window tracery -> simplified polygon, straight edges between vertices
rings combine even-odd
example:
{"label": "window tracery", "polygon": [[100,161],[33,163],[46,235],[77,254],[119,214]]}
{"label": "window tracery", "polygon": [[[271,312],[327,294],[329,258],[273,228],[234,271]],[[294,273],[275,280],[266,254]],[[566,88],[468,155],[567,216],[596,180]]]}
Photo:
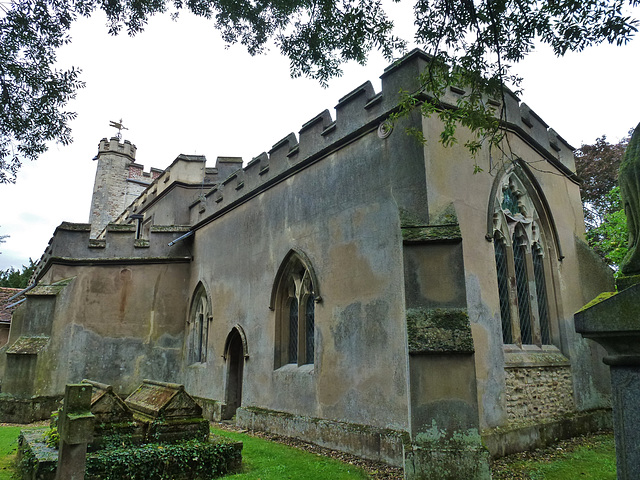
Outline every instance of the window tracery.
{"label": "window tracery", "polygon": [[548,345],[552,343],[546,274],[548,262],[545,257],[544,241],[541,226],[542,221],[530,195],[522,182],[513,170],[503,177],[493,201],[493,236],[503,343],[519,345]]}
{"label": "window tracery", "polygon": [[276,368],[288,364],[304,365],[314,363],[315,347],[315,304],[318,298],[315,293],[314,278],[310,269],[300,256],[292,253],[285,261],[286,266],[281,267],[277,280],[277,301],[275,307],[277,316],[276,323]]}
{"label": "window tracery", "polygon": [[199,284],[194,294],[189,322],[188,341],[188,364],[199,363],[205,363],[207,360],[208,340],[209,324],[212,320],[211,313],[211,308],[208,296],[203,285]]}

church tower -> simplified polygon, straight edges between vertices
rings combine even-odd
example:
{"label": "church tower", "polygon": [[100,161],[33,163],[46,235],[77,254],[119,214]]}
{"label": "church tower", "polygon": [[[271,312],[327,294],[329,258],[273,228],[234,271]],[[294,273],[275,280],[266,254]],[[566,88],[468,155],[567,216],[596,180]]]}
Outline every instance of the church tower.
{"label": "church tower", "polygon": [[110,139],[104,138],[100,141],[98,154],[94,159],[98,162],[93,192],[89,222],[91,223],[91,238],[97,238],[109,222],[113,221],[150,183],[152,179],[136,178],[142,176],[142,166],[135,164],[136,146],[126,139],[122,144],[117,136]]}

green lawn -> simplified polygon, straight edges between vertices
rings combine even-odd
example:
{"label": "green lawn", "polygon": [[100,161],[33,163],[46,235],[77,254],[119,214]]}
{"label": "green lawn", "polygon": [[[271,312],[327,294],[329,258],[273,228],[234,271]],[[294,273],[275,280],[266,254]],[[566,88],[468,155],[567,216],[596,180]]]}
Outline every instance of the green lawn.
{"label": "green lawn", "polygon": [[[212,433],[244,442],[242,472],[224,477],[235,480],[281,480],[285,479],[306,480],[321,480],[325,479],[340,480],[368,478],[365,472],[358,467],[263,439],[240,433],[230,432],[212,428]],[[613,434],[590,437],[575,447],[561,449],[553,447],[541,455],[532,455],[533,460],[509,460],[506,465],[501,465],[499,472],[494,472],[495,478],[507,479],[514,478],[537,480],[616,480],[615,452]],[[0,480],[15,480],[14,469],[15,454],[20,427],[0,427]]]}
{"label": "green lawn", "polygon": [[276,480],[285,479],[315,480],[324,479],[340,480],[355,479],[365,479],[369,477],[360,468],[321,456],[262,439],[239,433],[225,431],[212,428],[212,433],[243,442],[243,465],[242,472],[224,477],[232,479]]}
{"label": "green lawn", "polygon": [[[243,434],[212,429],[212,433],[243,442],[243,463],[242,472],[224,477],[233,479],[278,480],[291,479],[308,480],[333,479],[338,480],[365,479],[369,477],[358,467],[350,465],[325,457],[293,448],[277,443]],[[13,480],[15,455],[17,440],[21,427],[0,427],[0,480]]]}
{"label": "green lawn", "polygon": [[0,427],[0,480],[13,480],[15,471],[14,469],[14,465],[16,457],[17,444],[17,440],[21,427]]}
{"label": "green lawn", "polygon": [[592,444],[579,447],[565,457],[549,463],[535,465],[531,473],[532,479],[557,480],[571,479],[598,480],[616,480],[617,476],[614,440],[613,435],[598,437]]}
{"label": "green lawn", "polygon": [[517,456],[505,459],[498,463],[502,464],[495,470],[494,477],[499,480],[506,479],[559,480],[617,480],[614,438],[612,433],[586,437],[579,440],[576,445],[562,443],[558,446],[552,446],[546,449],[528,454],[529,460],[519,460]]}

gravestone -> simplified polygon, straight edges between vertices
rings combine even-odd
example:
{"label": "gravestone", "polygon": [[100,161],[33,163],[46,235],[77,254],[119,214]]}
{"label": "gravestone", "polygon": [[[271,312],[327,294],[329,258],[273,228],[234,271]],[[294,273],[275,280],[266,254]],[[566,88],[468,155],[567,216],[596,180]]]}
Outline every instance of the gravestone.
{"label": "gravestone", "polygon": [[59,453],[56,480],[83,480],[85,475],[87,445],[93,439],[94,415],[90,412],[91,398],[91,386],[84,384],[66,384],[63,407],[58,420],[59,444]]}
{"label": "gravestone", "polygon": [[112,386],[83,378],[82,383],[90,385],[92,390],[91,401],[91,412],[95,417],[94,438],[89,447],[89,451],[94,451],[103,447],[104,443],[111,438],[126,438],[129,443],[136,444],[143,443],[145,426],[134,421],[133,413],[120,397],[114,392]]}
{"label": "gravestone", "polygon": [[209,422],[202,417],[202,409],[185,390],[183,385],[144,379],[142,384],[125,400],[125,404],[132,410],[135,420],[145,423],[147,427],[146,435],[147,441],[174,441],[192,439],[194,438],[204,442],[209,436]]}

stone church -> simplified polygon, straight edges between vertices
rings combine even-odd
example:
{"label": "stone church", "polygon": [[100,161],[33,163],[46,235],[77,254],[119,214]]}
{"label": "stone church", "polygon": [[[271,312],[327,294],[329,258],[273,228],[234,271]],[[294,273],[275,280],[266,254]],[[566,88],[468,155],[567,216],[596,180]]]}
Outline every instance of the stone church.
{"label": "stone church", "polygon": [[[574,333],[573,314],[602,291],[612,290],[612,274],[585,244],[583,215],[572,147],[512,93],[494,105],[507,113],[503,126],[510,150],[508,161],[500,151],[483,149],[474,160],[462,145],[472,136],[461,129],[458,144],[445,149],[439,142],[442,123],[415,113],[391,126],[387,121],[399,100],[399,90],[413,91],[429,58],[417,49],[385,70],[379,94],[368,81],[339,100],[333,117],[327,109],[244,165],[241,158],[219,157],[211,167],[203,156],[179,155],[166,169],[147,172],[135,162],[136,146],[115,138],[100,141],[90,224],[61,223],[40,261],[24,303],[15,311],[8,344],[0,350],[1,421],[28,421],[47,417],[63,394],[65,384],[86,378],[109,384],[125,396],[146,378],[184,384],[211,419],[233,419],[243,427],[270,431],[405,467],[406,478],[488,478],[487,458],[515,452],[609,424],[609,378],[597,346]],[[424,145],[405,133],[406,127],[420,130],[428,142]],[[450,88],[443,100],[454,106],[462,91]],[[474,174],[474,161],[483,169]]]}

